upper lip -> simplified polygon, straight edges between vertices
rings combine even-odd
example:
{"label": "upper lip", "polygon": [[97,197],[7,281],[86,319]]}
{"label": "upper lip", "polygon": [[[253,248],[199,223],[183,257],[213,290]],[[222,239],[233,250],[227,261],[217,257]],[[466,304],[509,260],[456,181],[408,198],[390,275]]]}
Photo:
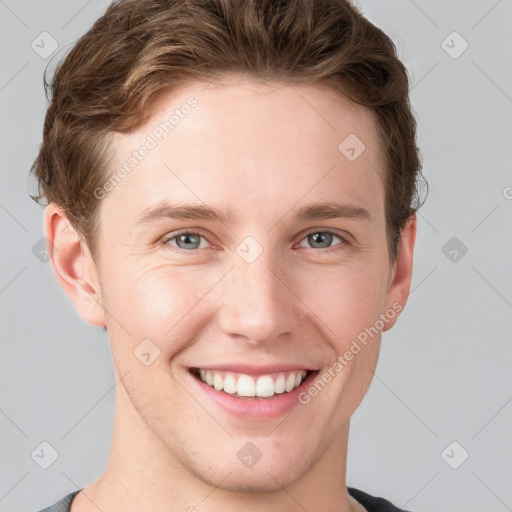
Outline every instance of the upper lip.
{"label": "upper lip", "polygon": [[253,365],[236,363],[237,364],[232,364],[218,363],[220,364],[199,365],[189,368],[192,369],[214,370],[225,371],[250,375],[260,375],[293,371],[300,371],[304,370],[309,371],[314,371],[316,370],[307,365],[293,364],[284,364],[280,363],[258,366]]}

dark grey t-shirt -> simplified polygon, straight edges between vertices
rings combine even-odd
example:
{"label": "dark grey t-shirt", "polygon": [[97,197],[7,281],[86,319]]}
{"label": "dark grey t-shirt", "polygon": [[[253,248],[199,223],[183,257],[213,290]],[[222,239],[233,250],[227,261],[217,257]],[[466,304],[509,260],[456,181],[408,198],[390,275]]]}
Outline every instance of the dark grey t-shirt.
{"label": "dark grey t-shirt", "polygon": [[[355,488],[347,487],[347,490],[349,494],[365,507],[368,512],[408,512],[408,511],[395,507],[392,503],[380,497],[375,497]],[[71,504],[74,498],[79,491],[74,491],[63,498],[55,504],[38,512],[70,512]]]}

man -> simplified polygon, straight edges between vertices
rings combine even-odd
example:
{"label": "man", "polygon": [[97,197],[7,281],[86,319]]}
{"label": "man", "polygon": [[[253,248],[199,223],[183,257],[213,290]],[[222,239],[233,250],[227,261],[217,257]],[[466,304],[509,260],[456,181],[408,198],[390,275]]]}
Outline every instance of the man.
{"label": "man", "polygon": [[44,510],[80,512],[99,511],[312,511],[331,512],[400,510],[388,501],[345,485],[349,421],[368,389],[378,360],[381,334],[393,326],[406,303],[410,286],[416,230],[416,184],[421,172],[413,117],[409,105],[407,75],[390,39],[344,0],[253,0],[123,1],[115,2],[74,47],[54,76],[41,151],[33,167],[46,200],[45,229],[55,275],[83,319],[108,331],[117,378],[114,430],[108,467],[101,477]]}

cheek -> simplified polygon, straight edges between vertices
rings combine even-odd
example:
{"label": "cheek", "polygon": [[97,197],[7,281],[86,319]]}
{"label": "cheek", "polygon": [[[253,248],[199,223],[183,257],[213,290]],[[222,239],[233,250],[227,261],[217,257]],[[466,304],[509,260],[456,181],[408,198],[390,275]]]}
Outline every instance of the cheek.
{"label": "cheek", "polygon": [[315,323],[320,326],[326,338],[338,354],[346,350],[357,336],[367,328],[375,324],[383,310],[386,297],[386,277],[384,269],[375,264],[376,263],[344,265],[328,269],[322,268],[309,272],[307,278],[297,283],[298,294],[303,300],[311,311],[312,318],[316,318]]}
{"label": "cheek", "polygon": [[146,268],[130,269],[130,271],[113,273],[106,282],[105,305],[113,317],[110,322],[117,333],[121,324],[124,328],[121,334],[122,338],[130,337],[135,344],[148,337],[164,352],[181,350],[183,344],[190,340],[194,334],[191,330],[200,328],[201,319],[196,317],[201,308],[197,307],[216,280],[192,268],[150,265]]}

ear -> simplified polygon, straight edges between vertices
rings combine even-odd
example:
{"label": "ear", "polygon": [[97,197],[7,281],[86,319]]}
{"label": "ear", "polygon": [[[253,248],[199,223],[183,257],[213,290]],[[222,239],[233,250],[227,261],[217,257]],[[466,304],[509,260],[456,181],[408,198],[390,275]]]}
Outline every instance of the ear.
{"label": "ear", "polygon": [[102,304],[101,291],[96,266],[85,243],[81,240],[62,209],[52,202],[45,208],[44,221],[44,227],[45,235],[48,240],[47,245],[50,260],[60,286],[71,300],[81,318],[92,325],[105,326],[105,316]]}
{"label": "ear", "polygon": [[390,282],[386,302],[386,311],[393,309],[397,314],[387,322],[383,332],[392,328],[395,324],[399,315],[405,306],[409,295],[413,268],[413,259],[417,225],[416,215],[412,214],[409,218],[401,232],[397,255],[390,278]]}

